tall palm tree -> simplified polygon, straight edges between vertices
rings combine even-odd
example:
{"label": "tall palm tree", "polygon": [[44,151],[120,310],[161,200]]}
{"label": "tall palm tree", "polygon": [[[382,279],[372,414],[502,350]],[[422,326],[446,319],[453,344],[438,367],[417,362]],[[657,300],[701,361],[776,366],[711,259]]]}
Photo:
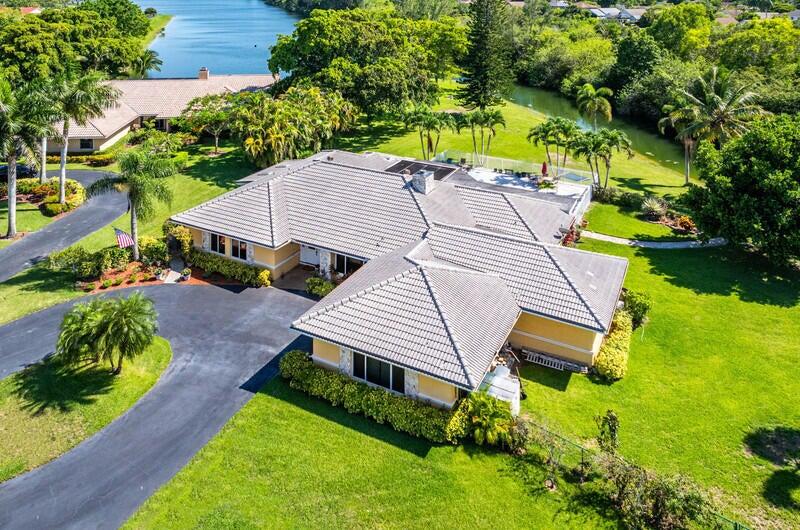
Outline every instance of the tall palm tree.
{"label": "tall palm tree", "polygon": [[109,301],[102,311],[102,320],[101,329],[96,342],[104,358],[111,364],[112,372],[116,375],[121,373],[124,360],[132,360],[143,352],[153,342],[157,328],[157,314],[152,300],[146,297],[139,291],[126,298],[117,298]]}
{"label": "tall palm tree", "polygon": [[120,95],[119,90],[107,83],[105,75],[99,72],[90,72],[81,74],[69,69],[67,74],[61,79],[56,93],[59,119],[63,120],[63,128],[60,140],[62,141],[59,180],[59,200],[61,204],[65,204],[66,163],[71,121],[80,126],[86,126],[89,120],[102,116],[105,110],[115,105]]}
{"label": "tall palm tree", "polygon": [[142,149],[132,149],[121,154],[118,159],[119,174],[102,178],[91,185],[87,191],[87,195],[91,197],[111,190],[126,191],[128,198],[130,215],[131,235],[134,242],[133,251],[133,261],[139,260],[138,235],[138,220],[148,220],[154,215],[157,202],[171,202],[173,194],[165,179],[175,174],[176,169],[172,161],[168,158],[156,156],[149,152]]}
{"label": "tall palm tree", "polygon": [[602,87],[597,89],[590,83],[585,83],[578,91],[576,100],[579,111],[585,116],[593,122],[593,129],[597,131],[597,119],[598,115],[602,117],[607,121],[611,121],[612,117],[612,108],[609,99],[613,94],[612,90],[606,87]]}
{"label": "tall palm tree", "polygon": [[131,76],[136,78],[143,79],[147,77],[149,71],[156,71],[160,72],[163,62],[158,53],[149,49],[145,49],[141,53],[133,62],[130,69]]}
{"label": "tall palm tree", "polygon": [[404,114],[404,121],[406,126],[416,128],[419,136],[423,160],[429,160],[436,155],[442,132],[447,129],[456,130],[455,118],[450,113],[442,112],[435,112],[426,106],[417,106]]}
{"label": "tall palm tree", "polygon": [[570,144],[569,148],[572,152],[574,156],[582,158],[586,161],[590,168],[594,185],[599,187],[600,181],[599,157],[608,149],[608,145],[598,132],[592,131],[586,131],[576,136]]}
{"label": "tall palm tree", "polygon": [[737,84],[730,75],[721,73],[714,66],[704,76],[697,79],[690,90],[684,90],[681,95],[684,103],[670,112],[671,119],[680,124],[686,123],[681,130],[682,135],[699,141],[706,140],[722,145],[729,140],[740,136],[747,131],[751,121],[758,116],[767,114],[754,100],[756,96],[746,84]]}
{"label": "tall palm tree", "polygon": [[599,158],[603,160],[605,167],[604,189],[608,187],[609,178],[610,174],[612,157],[614,151],[625,153],[629,159],[634,156],[631,141],[627,135],[621,131],[613,129],[603,128],[598,133],[601,139],[604,144],[598,153]]}
{"label": "tall palm tree", "polygon": [[553,120],[549,118],[548,119],[529,129],[526,139],[537,147],[540,143],[544,145],[546,157],[548,166],[552,166],[552,158],[550,152],[550,147],[554,142],[554,127]]}
{"label": "tall palm tree", "polygon": [[670,128],[676,131],[676,138],[682,142],[684,149],[684,163],[685,185],[689,186],[691,167],[691,163],[694,153],[694,148],[696,144],[696,138],[692,132],[687,131],[687,127],[692,123],[694,115],[693,111],[688,112],[673,105],[665,105],[661,111],[666,115],[658,121],[658,126],[659,130],[663,135]]}
{"label": "tall palm tree", "polygon": [[[561,167],[565,166],[568,152],[568,147],[575,137],[580,134],[580,129],[575,121],[561,117],[550,118],[553,122],[553,140],[556,147],[556,175],[558,175]],[[563,147],[562,160],[559,159],[559,150]]]}
{"label": "tall palm tree", "polygon": [[0,155],[6,159],[8,167],[8,224],[7,237],[16,237],[16,200],[17,178],[17,161],[20,155],[35,160],[37,145],[42,137],[53,133],[51,108],[47,105],[47,100],[41,86],[37,84],[29,84],[14,91],[6,80],[0,78]]}
{"label": "tall palm tree", "polygon": [[[496,137],[498,125],[505,128],[506,122],[501,110],[497,108],[487,108],[482,111],[481,119],[479,123],[481,139],[481,152],[482,164],[486,164],[489,155],[492,138]],[[486,139],[484,148],[484,137]]]}

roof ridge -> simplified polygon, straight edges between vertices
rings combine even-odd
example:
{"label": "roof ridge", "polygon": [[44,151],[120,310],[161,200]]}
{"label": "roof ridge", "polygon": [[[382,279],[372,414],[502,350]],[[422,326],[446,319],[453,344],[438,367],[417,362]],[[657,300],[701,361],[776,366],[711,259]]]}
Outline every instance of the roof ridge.
{"label": "roof ridge", "polygon": [[594,320],[601,328],[605,329],[605,326],[598,316],[586,297],[578,287],[574,281],[561,264],[559,260],[555,257],[549,249],[545,248],[545,252],[554,264],[570,286],[577,295]]}
{"label": "roof ridge", "polygon": [[273,192],[270,180],[265,182],[267,186],[267,205],[269,210],[270,230],[270,237],[271,245],[274,249],[275,245],[275,232],[274,228],[276,224],[276,221],[274,215]]}
{"label": "roof ridge", "polygon": [[217,196],[193,207],[175,214],[171,217],[182,215],[206,206],[210,204],[214,204],[222,200],[236,195],[243,192],[265,185],[269,188],[269,184],[274,181],[283,178],[284,174],[273,179],[265,180],[260,179],[248,183]]}
{"label": "roof ridge", "polygon": [[446,313],[440,304],[437,296],[436,291],[426,273],[424,267],[419,267],[419,270],[430,293],[434,304],[439,314],[446,332],[456,353],[456,357],[469,385],[476,388],[476,386],[471,376],[464,363],[460,346],[458,341],[453,333],[448,319]]}
{"label": "roof ridge", "polygon": [[535,240],[539,241],[540,239],[536,233],[521,214],[515,205],[510,200],[505,193],[501,193],[501,195],[506,202],[525,226],[534,238]]}
{"label": "roof ridge", "polygon": [[345,305],[346,303],[354,301],[367,293],[372,292],[391,283],[409,275],[419,268],[415,266],[388,278],[382,280],[346,297],[324,306],[314,311],[310,311],[292,323],[292,325],[299,325],[311,319],[326,313],[334,309]]}

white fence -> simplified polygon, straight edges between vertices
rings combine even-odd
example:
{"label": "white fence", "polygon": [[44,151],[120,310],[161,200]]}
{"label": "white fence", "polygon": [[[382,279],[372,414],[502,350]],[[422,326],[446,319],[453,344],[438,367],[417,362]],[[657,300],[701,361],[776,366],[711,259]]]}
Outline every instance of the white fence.
{"label": "white fence", "polygon": [[[435,161],[478,167],[494,170],[500,173],[510,170],[516,173],[528,173],[536,175],[541,174],[541,163],[509,159],[491,156],[477,156],[473,153],[456,150],[446,150],[436,155]],[[588,185],[592,184],[592,174],[588,171],[571,167],[561,167],[558,172],[560,177],[571,183]],[[549,172],[555,172],[555,167],[548,167]]]}

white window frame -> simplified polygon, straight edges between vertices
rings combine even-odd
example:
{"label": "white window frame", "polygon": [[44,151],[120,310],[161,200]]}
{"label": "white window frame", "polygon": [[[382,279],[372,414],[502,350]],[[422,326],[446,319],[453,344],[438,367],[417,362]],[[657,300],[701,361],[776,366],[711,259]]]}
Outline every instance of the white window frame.
{"label": "white window frame", "polygon": [[[231,251],[230,256],[232,259],[236,259],[242,261],[246,261],[247,259],[248,245],[250,244],[246,241],[232,238],[227,238],[230,243]],[[235,256],[233,252],[235,247],[239,252],[240,243],[245,245],[244,253],[244,257],[239,257]]]}
{"label": "white window frame", "polygon": [[[334,252],[332,252],[332,268],[335,273],[340,275],[346,276],[352,272],[348,270],[348,259],[356,260],[361,262],[359,268],[364,266],[366,264],[366,260]],[[340,272],[336,270],[336,260],[340,255],[344,260],[344,272]]]}
{"label": "white window frame", "polygon": [[[400,366],[356,351],[351,351],[351,361],[350,374],[353,378],[370,386],[388,391],[398,395],[405,395],[405,385],[406,369]],[[370,382],[366,379],[367,375],[367,359],[372,359],[390,366],[389,388],[377,383]],[[394,372],[395,368],[403,371],[403,391],[394,390]],[[364,371],[364,379],[355,375],[356,355],[360,355],[365,358],[363,367]]]}
{"label": "white window frame", "polygon": [[[223,238],[225,241],[224,246],[231,239],[226,237],[226,236],[214,233],[209,233],[209,251],[215,254],[223,256],[227,256],[225,249],[227,249],[227,245],[223,251],[224,252],[219,252],[219,238]],[[214,237],[218,238],[217,239],[217,250],[214,250],[213,245]]]}

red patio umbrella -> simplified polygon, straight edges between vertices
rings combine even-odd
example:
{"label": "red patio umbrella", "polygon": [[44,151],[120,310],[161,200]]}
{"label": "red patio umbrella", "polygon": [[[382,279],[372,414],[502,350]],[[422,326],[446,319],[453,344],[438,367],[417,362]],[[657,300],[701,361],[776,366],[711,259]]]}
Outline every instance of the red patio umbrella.
{"label": "red patio umbrella", "polygon": [[548,170],[547,163],[545,162],[543,162],[541,170],[543,176],[545,176],[548,174]]}

